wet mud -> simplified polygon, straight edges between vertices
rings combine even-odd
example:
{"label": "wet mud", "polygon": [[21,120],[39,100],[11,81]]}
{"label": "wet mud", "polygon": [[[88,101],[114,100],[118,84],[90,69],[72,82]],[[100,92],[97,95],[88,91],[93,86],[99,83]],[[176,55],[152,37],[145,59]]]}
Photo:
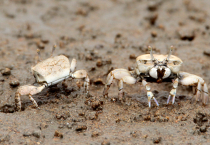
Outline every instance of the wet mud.
{"label": "wet mud", "polygon": [[[135,58],[143,54],[149,53],[148,46],[154,47],[154,54],[167,54],[171,45],[175,47],[174,54],[183,60],[182,70],[203,77],[210,91],[210,9],[210,1],[206,0],[157,0],[153,1],[141,0],[79,0],[75,1],[71,0],[9,0],[0,0],[0,101],[0,144],[97,144],[105,145],[122,144],[210,144],[210,131],[209,127],[210,113],[210,105],[203,106],[201,102],[196,102],[191,87],[179,85],[174,106],[166,103],[169,93],[172,88],[172,82],[154,83],[149,83],[154,94],[160,105],[158,108],[152,100],[152,107],[148,108],[146,90],[140,82],[133,85],[124,85],[124,101],[118,101],[118,82],[114,81],[109,90],[109,97],[105,99],[102,95],[107,75],[112,69],[121,68],[133,70],[135,66]],[[18,113],[15,107],[15,93],[18,87],[27,84],[33,84],[35,80],[30,70],[38,61],[37,49],[40,49],[41,59],[50,58],[53,44],[58,44],[53,56],[62,54],[68,57],[70,61],[74,58],[78,61],[76,70],[86,69],[90,78],[90,95],[86,96],[83,87],[83,80],[77,79],[70,79],[56,85],[46,88],[40,93],[33,96],[41,109],[34,108],[32,103],[27,96],[21,96],[22,108]]]}

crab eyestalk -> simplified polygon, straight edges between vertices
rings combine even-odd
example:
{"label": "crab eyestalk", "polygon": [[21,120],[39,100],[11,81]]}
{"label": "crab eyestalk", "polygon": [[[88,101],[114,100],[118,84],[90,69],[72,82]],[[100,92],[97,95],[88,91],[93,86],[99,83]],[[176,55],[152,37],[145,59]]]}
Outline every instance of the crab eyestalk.
{"label": "crab eyestalk", "polygon": [[168,61],[170,57],[173,50],[174,50],[174,46],[171,46],[170,49],[169,53],[166,59]]}
{"label": "crab eyestalk", "polygon": [[153,55],[152,48],[151,46],[148,46],[148,50],[150,51],[151,60],[154,61],[155,60]]}

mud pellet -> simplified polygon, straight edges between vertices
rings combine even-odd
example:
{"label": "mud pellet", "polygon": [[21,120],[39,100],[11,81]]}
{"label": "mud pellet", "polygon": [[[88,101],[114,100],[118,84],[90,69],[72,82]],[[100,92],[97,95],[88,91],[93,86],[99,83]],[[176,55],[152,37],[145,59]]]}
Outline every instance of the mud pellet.
{"label": "mud pellet", "polygon": [[203,55],[210,56],[210,51],[209,50],[206,50],[202,53],[205,54]]}
{"label": "mud pellet", "polygon": [[205,125],[200,127],[200,132],[206,132],[207,130],[206,126]]}
{"label": "mud pellet", "polygon": [[63,138],[63,134],[56,130],[54,134],[54,137],[58,137]]}
{"label": "mud pellet", "polygon": [[157,143],[156,144],[160,143],[162,138],[160,137],[156,137],[158,138],[153,138],[153,143]]}
{"label": "mud pellet", "polygon": [[19,80],[15,79],[14,79],[12,80],[11,80],[9,84],[11,85],[9,86],[15,87],[19,86],[20,82],[19,84]]}
{"label": "mud pellet", "polygon": [[1,71],[2,75],[10,75],[11,74],[11,70],[8,68],[6,68]]}

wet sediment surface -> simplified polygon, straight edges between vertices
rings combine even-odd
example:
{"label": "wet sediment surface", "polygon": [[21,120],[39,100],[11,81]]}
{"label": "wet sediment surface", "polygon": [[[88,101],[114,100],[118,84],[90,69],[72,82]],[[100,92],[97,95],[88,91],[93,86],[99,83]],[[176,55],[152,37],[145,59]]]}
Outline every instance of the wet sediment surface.
{"label": "wet sediment surface", "polygon": [[[197,75],[203,78],[210,89],[210,18],[209,1],[205,0],[200,1],[192,0],[174,0],[168,1],[160,0],[156,1],[136,0],[125,1],[113,0],[102,1],[94,0],[85,1],[81,0],[76,1],[52,0],[38,1],[26,0],[0,0],[0,87],[0,144],[101,144],[105,145],[112,144],[199,144],[208,144],[210,135],[209,126],[210,115],[208,106],[203,106],[201,102],[196,102],[191,87],[179,86],[177,92],[175,104],[166,104],[169,93],[172,88],[172,82],[154,83],[149,83],[154,94],[160,105],[158,108],[152,100],[152,107],[148,109],[146,90],[140,82],[134,85],[124,85],[124,102],[119,102],[118,97],[118,84],[115,80],[109,90],[109,98],[103,98],[102,94],[107,75],[112,69],[123,68],[131,70],[135,67],[135,58],[148,52],[148,45],[152,46],[155,54],[167,54],[171,45],[175,47],[174,54],[183,60],[182,71]],[[15,93],[18,87],[27,84],[33,84],[35,80],[30,70],[38,61],[37,49],[40,49],[41,60],[51,57],[52,46],[56,43],[57,47],[53,55],[64,54],[71,61],[74,57],[77,61],[76,70],[86,69],[90,78],[90,96],[85,95],[82,80],[67,80],[54,86],[46,88],[40,93],[33,96],[41,109],[35,109],[27,96],[21,96],[22,112],[15,111]]]}

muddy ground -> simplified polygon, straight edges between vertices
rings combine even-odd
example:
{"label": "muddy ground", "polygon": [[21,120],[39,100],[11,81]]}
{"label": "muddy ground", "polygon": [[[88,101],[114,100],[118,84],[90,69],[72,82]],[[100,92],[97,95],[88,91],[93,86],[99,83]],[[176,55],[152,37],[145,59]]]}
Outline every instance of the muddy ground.
{"label": "muddy ground", "polygon": [[[135,66],[135,58],[140,55],[148,53],[147,45],[155,46],[154,53],[161,54],[167,54],[171,45],[175,46],[174,54],[183,60],[182,70],[202,77],[206,82],[210,91],[210,0],[156,0],[152,1],[142,0],[38,0],[0,0],[0,87],[0,144],[94,144],[111,145],[118,144],[209,144],[210,132],[209,125],[210,115],[209,111],[210,105],[203,106],[201,102],[196,102],[193,96],[192,88],[179,86],[174,106],[166,104],[167,98],[172,87],[172,83],[151,84],[152,90],[160,104],[158,108],[152,101],[152,107],[148,108],[145,88],[139,82],[135,85],[124,85],[124,92],[125,102],[118,101],[117,97],[118,91],[116,82],[114,82],[109,91],[109,98],[103,98],[102,94],[107,74],[110,70],[117,68],[124,68],[132,70]],[[33,84],[35,80],[31,73],[30,68],[38,62],[37,49],[41,50],[41,59],[50,58],[52,47],[55,42],[58,46],[53,55],[65,54],[71,60],[77,58],[77,70],[82,69],[87,70],[91,80],[90,91],[90,96],[85,95],[81,80],[70,80],[45,89],[40,93],[33,96],[39,105],[40,109],[35,109],[27,96],[21,97],[22,105],[22,111],[18,113],[15,109],[14,98],[18,85]]]}

